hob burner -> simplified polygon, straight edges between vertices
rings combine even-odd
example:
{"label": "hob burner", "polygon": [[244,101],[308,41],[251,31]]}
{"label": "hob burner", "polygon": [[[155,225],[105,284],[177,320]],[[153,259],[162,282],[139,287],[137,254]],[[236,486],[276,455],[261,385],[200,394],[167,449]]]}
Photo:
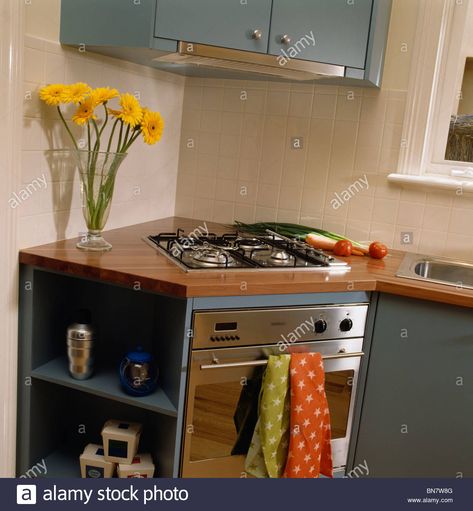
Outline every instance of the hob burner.
{"label": "hob burner", "polygon": [[290,260],[291,256],[284,250],[278,248],[274,248],[271,253],[270,258],[276,261],[284,263]]}
{"label": "hob burner", "polygon": [[269,247],[265,242],[257,238],[236,238],[235,245],[239,248],[247,252],[254,250],[268,249]]}
{"label": "hob burner", "polygon": [[212,266],[216,265],[218,266],[223,265],[223,266],[229,263],[231,259],[229,255],[222,251],[215,248],[196,248],[192,254],[192,258],[202,264],[210,265]]}

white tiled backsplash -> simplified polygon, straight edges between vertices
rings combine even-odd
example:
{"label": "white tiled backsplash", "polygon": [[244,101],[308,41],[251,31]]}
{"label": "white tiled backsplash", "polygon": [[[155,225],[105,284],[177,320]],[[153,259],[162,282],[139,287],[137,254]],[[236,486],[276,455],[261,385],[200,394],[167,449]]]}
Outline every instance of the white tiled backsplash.
{"label": "white tiled backsplash", "polygon": [[[176,208],[176,214],[225,222],[271,220],[297,222],[330,229],[359,240],[381,240],[395,248],[473,259],[473,198],[449,192],[429,192],[400,188],[387,182],[386,175],[397,169],[409,74],[413,53],[417,11],[417,3],[410,0],[394,0],[390,24],[382,90],[328,86],[292,85],[271,82],[188,79],[186,83]],[[359,186],[356,194],[336,210],[331,200],[365,175],[370,188]],[[303,149],[291,149],[293,137],[303,137]],[[412,244],[401,244],[402,235]]]}
{"label": "white tiled backsplash", "polygon": [[36,191],[19,205],[19,247],[30,246],[75,236],[84,231],[85,226],[80,207],[79,182],[73,182],[70,177],[52,174],[48,161],[47,150],[61,148],[68,144],[63,127],[54,108],[41,103],[38,96],[39,87],[45,83],[85,81],[92,86],[112,86],[123,92],[138,94],[142,103],[161,112],[165,120],[165,129],[163,137],[157,145],[149,147],[140,140],[134,144],[119,171],[111,213],[106,228],[113,228],[174,215],[183,96],[185,79],[179,76],[105,57],[62,47],[57,43],[30,36],[25,36],[25,68],[21,179],[23,187],[44,175],[48,186],[36,186]]}
{"label": "white tiled backsplash", "polygon": [[[473,257],[473,198],[457,196],[454,192],[430,192],[404,190],[387,182],[386,175],[396,169],[400,146],[405,99],[403,91],[254,82],[191,79],[187,82],[185,94],[176,211],[180,215],[231,223],[236,219],[244,222],[269,221],[298,222],[335,231],[358,240],[382,240],[391,247],[468,258]],[[348,195],[343,191],[359,179],[356,193]],[[294,138],[302,137],[302,149],[293,149]],[[368,189],[363,183],[367,175]]]}

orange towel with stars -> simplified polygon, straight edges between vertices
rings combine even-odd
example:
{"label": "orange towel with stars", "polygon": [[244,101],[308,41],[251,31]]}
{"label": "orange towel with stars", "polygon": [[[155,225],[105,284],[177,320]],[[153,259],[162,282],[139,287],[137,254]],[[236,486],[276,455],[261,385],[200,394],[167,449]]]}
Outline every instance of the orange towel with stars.
{"label": "orange towel with stars", "polygon": [[292,353],[290,366],[291,406],[289,451],[283,477],[292,478],[318,478],[321,474],[329,477],[333,477],[331,446],[330,415],[325,390],[325,377],[323,363],[320,353]]}

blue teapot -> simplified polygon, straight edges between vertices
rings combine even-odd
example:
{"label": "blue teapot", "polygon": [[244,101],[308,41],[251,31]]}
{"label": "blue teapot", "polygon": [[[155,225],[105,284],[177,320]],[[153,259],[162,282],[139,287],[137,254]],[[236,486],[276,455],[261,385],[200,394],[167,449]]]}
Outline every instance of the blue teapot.
{"label": "blue teapot", "polygon": [[128,352],[121,361],[119,371],[121,384],[124,390],[129,394],[136,397],[149,395],[157,389],[158,372],[157,366],[153,357],[150,353],[144,351],[140,346],[134,351]]}

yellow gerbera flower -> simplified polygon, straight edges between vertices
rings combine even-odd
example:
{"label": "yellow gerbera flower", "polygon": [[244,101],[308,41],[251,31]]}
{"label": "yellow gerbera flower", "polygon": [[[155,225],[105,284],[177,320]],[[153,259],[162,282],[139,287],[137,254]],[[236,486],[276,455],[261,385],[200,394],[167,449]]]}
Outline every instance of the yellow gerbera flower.
{"label": "yellow gerbera flower", "polygon": [[119,118],[125,123],[133,127],[137,126],[141,122],[143,115],[143,111],[137,99],[131,94],[125,93],[120,96],[120,103],[122,110],[117,116]]}
{"label": "yellow gerbera flower", "polygon": [[74,122],[78,125],[82,126],[91,119],[97,119],[94,115],[94,109],[96,105],[91,95],[89,97],[82,101],[76,112],[72,118],[73,122]]}
{"label": "yellow gerbera flower", "polygon": [[120,95],[119,94],[118,90],[113,88],[107,87],[101,87],[99,88],[93,89],[90,95],[94,100],[97,105],[102,104]]}
{"label": "yellow gerbera flower", "polygon": [[91,92],[91,87],[85,83],[77,82],[77,83],[66,86],[63,95],[63,102],[77,104],[84,100]]}
{"label": "yellow gerbera flower", "polygon": [[53,106],[57,106],[63,102],[63,97],[66,86],[63,84],[50,84],[40,89],[40,99],[49,105]]}
{"label": "yellow gerbera flower", "polygon": [[162,135],[164,127],[164,122],[162,117],[159,112],[153,112],[145,109],[141,126],[141,130],[145,143],[152,145],[159,141]]}

